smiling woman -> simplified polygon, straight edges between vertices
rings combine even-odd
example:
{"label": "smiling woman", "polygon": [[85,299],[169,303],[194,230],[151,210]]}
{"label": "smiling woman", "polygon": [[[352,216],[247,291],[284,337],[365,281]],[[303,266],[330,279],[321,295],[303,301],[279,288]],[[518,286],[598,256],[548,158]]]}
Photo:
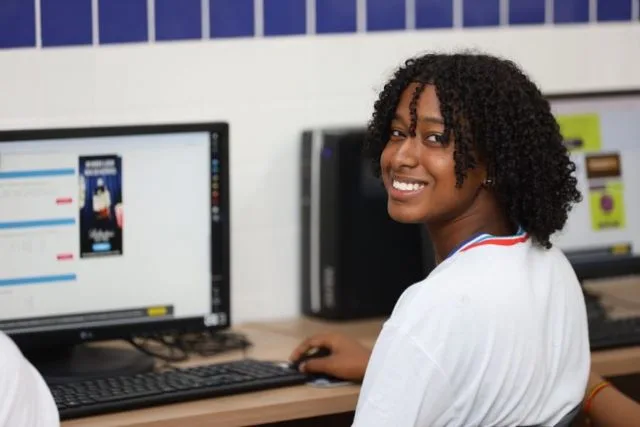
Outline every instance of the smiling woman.
{"label": "smiling woman", "polygon": [[418,425],[423,426],[522,426],[553,425],[577,413],[587,384],[590,362],[586,312],[580,285],[565,255],[550,243],[551,235],[564,227],[571,205],[581,199],[573,173],[574,169],[547,101],[525,74],[512,62],[487,55],[462,53],[458,54],[430,54],[408,60],[387,83],[379,96],[368,131],[367,148],[376,172],[381,176],[388,194],[388,213],[397,222],[425,224],[433,243],[437,266],[426,279],[408,288],[401,296],[370,354],[343,337],[324,335],[308,338],[291,356],[295,359],[311,346],[329,348],[329,356],[304,363],[304,370],[355,379],[365,371],[354,426]]}
{"label": "smiling woman", "polygon": [[[390,193],[389,215],[402,222],[443,222],[471,208],[486,208],[499,218],[493,224],[502,230],[488,230],[500,235],[513,233],[521,225],[541,245],[548,248],[550,236],[563,227],[572,204],[581,200],[573,175],[575,166],[568,157],[557,123],[540,91],[516,65],[508,61],[485,55],[426,55],[408,60],[385,87],[377,103],[369,129],[368,149],[375,167],[389,189],[391,172],[401,175],[414,166],[410,162],[421,162],[421,167],[413,170],[412,179],[431,184],[430,192],[413,201],[413,209],[398,211],[395,204],[397,192]],[[404,220],[394,214],[411,215]],[[471,206],[464,206],[464,201],[473,202]]]}
{"label": "smiling woman", "polygon": [[[471,158],[474,166],[463,172],[464,186],[456,173],[456,144],[453,133],[446,128],[435,86],[415,82],[409,84],[400,97],[397,108],[389,127],[388,140],[381,154],[376,153],[375,158],[379,158],[382,179],[388,192],[388,212],[394,220],[405,223],[420,223],[431,224],[430,230],[435,243],[442,244],[435,249],[439,262],[459,244],[459,234],[469,235],[468,227],[477,227],[476,218],[480,212],[488,212],[495,220],[487,223],[485,231],[493,235],[511,235],[518,229],[518,220],[509,220],[495,193],[488,190],[492,182],[488,177],[485,163],[476,164],[476,158]],[[449,238],[440,239],[432,234],[440,234]]]}
{"label": "smiling woman", "polygon": [[[433,222],[445,220],[447,215],[455,214],[455,205],[465,200],[473,200],[473,196],[484,196],[478,191],[481,183],[486,180],[486,171],[478,168],[469,170],[467,179],[469,183],[452,192],[456,187],[455,162],[453,154],[455,143],[450,143],[445,137],[445,130],[444,120],[441,116],[439,103],[434,86],[411,83],[403,93],[398,104],[397,113],[391,123],[390,137],[381,156],[382,176],[389,193],[389,213],[396,220],[402,222]],[[417,111],[423,112],[415,120],[411,117]]]}

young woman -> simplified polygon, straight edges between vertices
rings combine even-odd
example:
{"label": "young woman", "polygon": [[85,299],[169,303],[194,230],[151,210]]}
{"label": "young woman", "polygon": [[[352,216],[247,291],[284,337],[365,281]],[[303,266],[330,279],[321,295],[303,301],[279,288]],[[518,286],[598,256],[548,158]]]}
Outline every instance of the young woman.
{"label": "young woman", "polygon": [[332,355],[303,364],[303,369],[363,381],[354,426],[552,426],[582,402],[589,373],[590,356],[585,305],[579,283],[566,257],[549,242],[552,234],[564,227],[571,205],[581,200],[571,162],[549,105],[534,83],[512,62],[481,54],[429,54],[408,60],[386,84],[377,100],[369,127],[367,148],[388,193],[388,212],[395,221],[426,224],[439,264],[426,279],[405,290],[380,334],[372,353],[344,337],[324,334],[304,341],[290,356],[294,360],[312,347],[328,347]]}

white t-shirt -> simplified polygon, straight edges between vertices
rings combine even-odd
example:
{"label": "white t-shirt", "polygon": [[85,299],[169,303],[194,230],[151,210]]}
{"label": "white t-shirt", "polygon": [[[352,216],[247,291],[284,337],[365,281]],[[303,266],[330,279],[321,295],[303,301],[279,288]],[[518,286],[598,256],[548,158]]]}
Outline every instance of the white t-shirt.
{"label": "white t-shirt", "polygon": [[54,400],[45,382],[39,373],[22,354],[18,348],[8,336],[0,331],[0,427],[56,427],[60,425],[59,416]]}
{"label": "white t-shirt", "polygon": [[435,268],[426,279],[410,287],[404,292],[376,342],[364,379],[353,425],[359,427],[434,427],[517,426],[552,425],[582,402],[590,368],[590,355],[586,310],[580,285],[569,262],[558,248],[546,250],[532,243],[527,234],[521,231],[517,235],[507,237],[479,236],[466,243]]}

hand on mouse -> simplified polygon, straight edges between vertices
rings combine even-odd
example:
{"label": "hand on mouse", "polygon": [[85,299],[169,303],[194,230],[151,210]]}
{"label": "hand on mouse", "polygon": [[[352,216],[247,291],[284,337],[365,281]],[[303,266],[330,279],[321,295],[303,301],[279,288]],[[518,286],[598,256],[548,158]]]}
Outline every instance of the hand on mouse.
{"label": "hand on mouse", "polygon": [[311,348],[318,347],[327,347],[331,352],[330,356],[309,359],[300,365],[300,371],[311,373],[325,374],[346,380],[355,381],[362,381],[371,354],[371,350],[366,348],[353,339],[339,334],[332,333],[316,335],[306,339],[293,351],[290,357],[290,361],[295,361],[302,355]]}

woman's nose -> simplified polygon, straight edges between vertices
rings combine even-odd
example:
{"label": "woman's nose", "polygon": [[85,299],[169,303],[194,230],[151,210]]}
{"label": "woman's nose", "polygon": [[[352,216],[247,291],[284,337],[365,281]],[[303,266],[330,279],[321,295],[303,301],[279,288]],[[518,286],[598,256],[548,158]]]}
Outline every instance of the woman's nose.
{"label": "woman's nose", "polygon": [[419,153],[419,147],[414,138],[407,138],[398,148],[393,158],[393,164],[394,168],[409,167],[414,167],[418,165]]}

